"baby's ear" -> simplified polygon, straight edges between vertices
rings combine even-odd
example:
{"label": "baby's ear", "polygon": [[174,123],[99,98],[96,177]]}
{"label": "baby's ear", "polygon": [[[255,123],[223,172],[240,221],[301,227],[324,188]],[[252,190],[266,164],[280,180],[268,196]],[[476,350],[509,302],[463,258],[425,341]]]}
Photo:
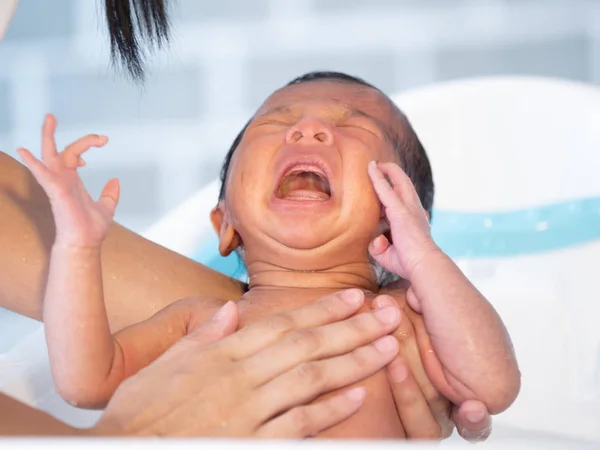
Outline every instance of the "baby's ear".
{"label": "baby's ear", "polygon": [[210,212],[210,219],[214,229],[219,238],[219,252],[221,256],[227,256],[237,249],[241,243],[241,238],[228,219],[223,207],[223,202],[221,202]]}

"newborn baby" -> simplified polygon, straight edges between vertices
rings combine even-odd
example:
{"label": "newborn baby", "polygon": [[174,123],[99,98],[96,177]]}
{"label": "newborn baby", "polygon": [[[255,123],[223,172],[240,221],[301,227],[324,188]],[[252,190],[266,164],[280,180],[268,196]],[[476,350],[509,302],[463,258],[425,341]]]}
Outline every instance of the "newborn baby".
{"label": "newborn baby", "polygon": [[[346,289],[346,298],[379,302],[381,321],[400,312],[396,305],[406,303],[423,316],[426,332],[418,332],[419,350],[428,375],[438,390],[456,405],[472,399],[484,402],[491,414],[501,412],[513,402],[519,390],[520,376],[509,337],[496,311],[431,239],[429,219],[434,187],[427,155],[407,120],[387,96],[364,81],[339,73],[310,73],[270,95],[239,135],[227,156],[222,175],[223,184],[218,204],[210,216],[219,237],[219,251],[223,256],[238,251],[247,267],[249,278],[248,291],[238,303],[241,326]],[[80,156],[91,147],[104,145],[108,138],[95,135],[82,138],[58,154],[53,138],[56,120],[48,115],[43,132],[43,163],[21,148],[19,153],[50,198],[56,224],[56,238],[52,251],[43,311],[52,371],[58,392],[69,402],[80,407],[103,407],[121,382],[144,367],[213,314],[225,301],[208,298],[181,299],[146,321],[111,335],[103,300],[100,247],[109,230],[119,196],[118,180],[109,180],[97,202],[90,198],[76,171],[85,164]],[[359,384],[366,389],[365,403],[357,414],[322,435],[327,437],[364,438],[403,437],[403,431],[385,374],[381,372]],[[401,277],[408,289],[384,291],[382,284]]]}

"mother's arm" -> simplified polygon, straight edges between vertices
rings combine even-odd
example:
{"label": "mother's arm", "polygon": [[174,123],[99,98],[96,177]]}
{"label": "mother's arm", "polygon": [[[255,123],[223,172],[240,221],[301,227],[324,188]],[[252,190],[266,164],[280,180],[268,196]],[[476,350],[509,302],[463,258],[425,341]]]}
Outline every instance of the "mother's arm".
{"label": "mother's arm", "polygon": [[[148,240],[115,223],[102,248],[104,293],[111,328],[115,331],[146,319],[162,308],[180,298],[191,296],[206,296],[236,301],[242,294],[242,287],[240,283]],[[0,306],[38,320],[42,318],[43,290],[45,286],[49,254],[54,238],[54,223],[49,202],[45,194],[27,169],[17,161],[4,153],[0,152],[0,250]]]}

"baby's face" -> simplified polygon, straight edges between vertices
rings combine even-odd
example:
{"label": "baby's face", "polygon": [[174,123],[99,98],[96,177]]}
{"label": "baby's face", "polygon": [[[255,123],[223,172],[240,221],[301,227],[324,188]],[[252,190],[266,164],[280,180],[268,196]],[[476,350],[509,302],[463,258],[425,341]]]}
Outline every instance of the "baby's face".
{"label": "baby's face", "polygon": [[323,267],[338,263],[339,257],[350,263],[365,260],[368,243],[380,231],[381,209],[368,176],[367,165],[372,160],[397,162],[389,131],[396,117],[388,100],[376,90],[353,84],[319,81],[290,86],[275,92],[257,111],[233,157],[229,171],[224,205],[225,217],[234,227],[244,245],[248,265],[255,260],[272,261],[276,264],[291,265],[290,255],[298,265],[297,270],[320,270],[314,264],[314,258],[302,258],[321,254]]}

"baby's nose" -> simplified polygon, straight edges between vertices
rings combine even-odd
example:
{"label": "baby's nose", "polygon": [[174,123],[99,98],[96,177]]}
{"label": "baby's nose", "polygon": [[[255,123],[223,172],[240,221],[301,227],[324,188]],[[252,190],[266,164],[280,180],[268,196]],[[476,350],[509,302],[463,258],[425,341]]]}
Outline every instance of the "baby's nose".
{"label": "baby's nose", "polygon": [[316,119],[306,119],[302,119],[302,120],[288,130],[286,137],[286,141],[291,144],[302,143],[306,143],[306,144],[318,142],[327,145],[331,145],[333,142],[333,136],[330,127],[326,124]]}

